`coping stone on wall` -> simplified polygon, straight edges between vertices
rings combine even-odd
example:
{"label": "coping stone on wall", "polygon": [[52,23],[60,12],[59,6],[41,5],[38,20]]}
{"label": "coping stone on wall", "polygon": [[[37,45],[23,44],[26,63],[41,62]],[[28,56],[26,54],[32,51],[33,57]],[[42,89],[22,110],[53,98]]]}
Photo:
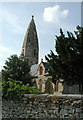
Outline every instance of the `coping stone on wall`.
{"label": "coping stone on wall", "polygon": [[38,95],[32,94],[24,94],[25,97],[32,96],[45,97],[50,97],[54,96],[62,98],[66,97],[69,98],[82,99],[83,99],[83,95],[77,94],[61,94],[63,95],[59,94],[61,95],[48,94],[36,94]]}

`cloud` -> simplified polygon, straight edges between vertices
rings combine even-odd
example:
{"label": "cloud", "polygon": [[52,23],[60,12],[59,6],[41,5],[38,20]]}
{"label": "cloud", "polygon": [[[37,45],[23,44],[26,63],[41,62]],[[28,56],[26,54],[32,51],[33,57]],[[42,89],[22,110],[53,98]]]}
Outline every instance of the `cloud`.
{"label": "cloud", "polygon": [[65,9],[60,9],[62,8],[58,5],[56,5],[52,7],[48,7],[44,9],[43,16],[45,22],[49,23],[53,23],[54,25],[54,27],[59,28],[61,28],[66,31],[71,31],[72,33],[75,29],[75,25],[71,23],[67,22],[67,19],[69,19],[68,16],[69,18],[68,14],[69,16],[69,10]]}
{"label": "cloud", "polygon": [[69,11],[65,9],[63,10],[62,11],[59,5],[56,5],[52,7],[48,7],[44,9],[44,11],[43,16],[45,21],[48,22],[52,22],[59,23],[61,19],[63,19],[67,17],[69,12]]}

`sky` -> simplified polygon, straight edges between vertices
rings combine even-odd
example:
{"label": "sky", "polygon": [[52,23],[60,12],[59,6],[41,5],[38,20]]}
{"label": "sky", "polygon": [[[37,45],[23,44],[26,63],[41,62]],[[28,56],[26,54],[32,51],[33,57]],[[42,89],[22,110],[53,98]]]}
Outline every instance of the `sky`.
{"label": "sky", "polygon": [[36,26],[38,36],[39,48],[39,63],[43,58],[45,62],[45,55],[49,54],[51,49],[56,55],[55,46],[55,39],[56,39],[55,35],[60,35],[60,28],[62,28],[64,33],[66,34],[67,31],[73,32],[76,28],[77,25],[81,25],[81,3],[79,2],[30,2],[3,2],[1,3],[0,4],[0,69],[1,71],[2,67],[7,59],[11,55],[16,54],[19,56],[21,52],[25,34],[32,17],[32,15],[34,15],[34,19]]}

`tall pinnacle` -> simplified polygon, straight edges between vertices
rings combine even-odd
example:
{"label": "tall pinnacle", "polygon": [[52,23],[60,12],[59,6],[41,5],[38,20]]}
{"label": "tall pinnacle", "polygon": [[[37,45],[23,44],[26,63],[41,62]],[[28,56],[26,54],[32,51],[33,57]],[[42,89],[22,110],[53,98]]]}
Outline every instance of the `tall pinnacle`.
{"label": "tall pinnacle", "polygon": [[25,36],[23,45],[22,49],[22,53],[26,59],[27,58],[29,60],[29,64],[31,65],[39,63],[38,62],[38,58],[39,50],[38,39],[37,35],[36,26],[33,18],[35,17],[32,15],[32,18],[30,22],[27,30]]}

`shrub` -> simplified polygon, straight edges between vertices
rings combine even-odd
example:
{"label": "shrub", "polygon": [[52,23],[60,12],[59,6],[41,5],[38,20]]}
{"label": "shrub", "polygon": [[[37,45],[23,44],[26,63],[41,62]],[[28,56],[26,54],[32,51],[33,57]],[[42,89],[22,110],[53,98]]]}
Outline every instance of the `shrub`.
{"label": "shrub", "polygon": [[23,97],[24,94],[41,94],[42,92],[34,86],[32,87],[28,84],[25,85],[21,82],[23,81],[20,81],[14,80],[10,78],[9,77],[7,82],[3,80],[2,83],[2,88],[3,98],[16,99],[21,98],[19,97]]}

